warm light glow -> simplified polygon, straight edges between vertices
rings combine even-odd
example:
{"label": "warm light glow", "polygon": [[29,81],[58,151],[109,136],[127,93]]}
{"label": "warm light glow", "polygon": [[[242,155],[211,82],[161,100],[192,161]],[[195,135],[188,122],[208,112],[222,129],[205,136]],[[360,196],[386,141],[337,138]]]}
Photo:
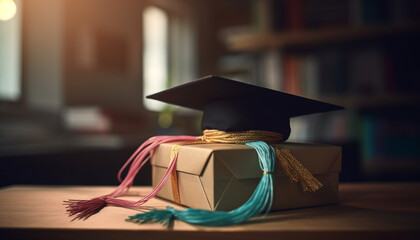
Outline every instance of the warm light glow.
{"label": "warm light glow", "polygon": [[12,0],[0,0],[0,20],[5,21],[12,19],[16,14],[17,9],[16,6],[15,2]]}
{"label": "warm light glow", "polygon": [[[167,88],[168,76],[168,28],[169,22],[167,14],[159,8],[155,7],[147,7],[143,13],[143,37],[144,41],[143,52],[143,90],[144,96],[161,91]],[[164,108],[165,104],[154,100],[145,99],[144,104],[147,109],[155,111],[160,111]]]}
{"label": "warm light glow", "polygon": [[[18,6],[16,16],[7,21],[0,20],[0,101],[16,101],[20,99],[22,87],[21,84],[21,37],[21,22],[22,18],[21,13],[22,0],[15,0],[14,2]],[[0,4],[4,2],[4,0],[0,0]]]}

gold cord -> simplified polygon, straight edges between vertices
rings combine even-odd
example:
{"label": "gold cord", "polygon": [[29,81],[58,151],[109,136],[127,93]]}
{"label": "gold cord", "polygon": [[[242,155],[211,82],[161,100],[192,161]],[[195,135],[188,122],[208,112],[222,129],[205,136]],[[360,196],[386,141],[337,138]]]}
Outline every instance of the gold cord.
{"label": "gold cord", "polygon": [[201,140],[211,143],[226,143],[239,144],[243,144],[248,142],[263,141],[269,144],[278,143],[282,142],[284,138],[284,134],[274,132],[258,130],[253,130],[237,132],[228,132],[216,130],[215,129],[209,130],[208,129],[203,131],[203,136],[200,137]]}

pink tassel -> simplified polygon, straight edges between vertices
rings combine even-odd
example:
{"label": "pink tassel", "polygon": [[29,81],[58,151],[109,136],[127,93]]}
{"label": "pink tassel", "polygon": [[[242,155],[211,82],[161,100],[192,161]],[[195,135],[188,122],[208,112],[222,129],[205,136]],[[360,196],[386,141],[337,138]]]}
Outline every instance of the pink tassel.
{"label": "pink tassel", "polygon": [[77,219],[81,219],[85,220],[91,216],[95,214],[101,210],[107,205],[105,201],[105,198],[101,197],[97,197],[99,198],[94,198],[90,200],[73,200],[71,199],[63,202],[65,203],[63,204],[67,205],[67,211],[70,217],[71,216],[76,215],[76,216],[73,220]]}
{"label": "pink tassel", "polygon": [[[76,216],[73,220],[77,219],[81,220],[85,220],[98,212],[108,205],[130,208],[139,208],[150,199],[154,197],[162,188],[169,178],[173,169],[175,168],[177,159],[177,154],[171,162],[165,174],[157,186],[149,194],[138,201],[134,201],[119,199],[117,197],[124,195],[132,185],[134,179],[138,172],[150,158],[150,153],[162,143],[173,142],[177,141],[182,142],[195,141],[198,137],[190,136],[157,136],[148,139],[136,150],[119,171],[118,178],[120,185],[110,194],[88,200],[73,200],[63,201],[66,206],[69,216]],[[125,178],[122,180],[121,176],[123,171],[131,162],[131,165]]]}

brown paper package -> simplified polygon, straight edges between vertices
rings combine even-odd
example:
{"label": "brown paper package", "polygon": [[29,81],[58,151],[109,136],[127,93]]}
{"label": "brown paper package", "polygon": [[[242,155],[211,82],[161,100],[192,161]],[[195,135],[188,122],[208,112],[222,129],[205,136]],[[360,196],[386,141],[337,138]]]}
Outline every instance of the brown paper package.
{"label": "brown paper package", "polygon": [[[247,201],[252,194],[260,180],[262,175],[256,151],[251,147],[239,144],[200,144],[182,146],[179,151],[178,161],[176,166],[178,177],[181,204],[185,206],[200,209],[229,211],[238,207]],[[341,169],[341,147],[329,145],[302,143],[284,143],[279,146],[290,149],[292,153],[324,186],[316,192],[304,192],[299,183],[293,183],[277,163],[274,175],[274,202],[271,210],[277,210],[325,205],[337,203],[339,173]],[[152,169],[152,182],[155,187],[165,173],[170,161],[170,155],[172,147],[175,143],[167,143],[159,146],[154,152],[151,159]],[[157,196],[173,201],[172,187],[169,179]]]}

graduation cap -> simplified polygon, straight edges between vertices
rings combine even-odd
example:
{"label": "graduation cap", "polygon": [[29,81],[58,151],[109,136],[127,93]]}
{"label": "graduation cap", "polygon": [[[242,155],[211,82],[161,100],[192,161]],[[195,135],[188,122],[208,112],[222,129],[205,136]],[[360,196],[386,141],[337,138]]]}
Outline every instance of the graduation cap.
{"label": "graduation cap", "polygon": [[[203,111],[202,130],[213,129],[228,132],[240,132],[252,130],[260,130],[280,133],[284,136],[281,140],[286,140],[290,133],[290,118],[303,115],[343,109],[342,107],[285,93],[247,84],[224,78],[213,76],[208,76],[186,84],[184,84],[146,97],[168,103]],[[71,200],[65,201],[69,215],[79,219],[86,219],[95,214],[108,205],[132,208],[139,208],[160,191],[168,179],[177,179],[175,169],[179,147],[183,144],[204,144],[200,137],[190,136],[155,136],[144,142],[135,152],[119,172],[118,176],[121,183],[116,190],[109,194],[87,200]],[[263,172],[260,182],[251,198],[239,208],[228,212],[214,212],[194,209],[178,210],[168,208],[164,210],[154,210],[130,217],[129,221],[142,223],[153,220],[163,223],[178,219],[195,224],[211,226],[229,225],[243,222],[260,213],[265,209],[270,209],[273,193],[273,173],[276,159],[288,166],[286,172],[293,181],[299,181],[305,190],[315,191],[323,185],[296,159],[292,155],[289,150],[269,145],[262,141],[252,141],[247,138],[245,144],[256,149],[259,156],[260,167]],[[116,199],[125,193],[132,186],[134,178],[144,163],[150,159],[150,155],[161,143],[178,142],[172,148],[170,164],[164,176],[152,192],[138,201]],[[126,177],[121,179],[121,174],[131,161],[131,165]],[[175,180],[171,189],[177,189]],[[236,133],[240,135],[244,133]]]}
{"label": "graduation cap", "polygon": [[343,107],[290,94],[265,88],[244,83],[216,76],[207,76],[191,82],[181,85],[147,96],[147,98],[156,100],[189,108],[203,111],[203,114],[201,126],[202,130],[209,129],[215,129],[228,132],[255,130],[273,131],[284,134],[286,140],[290,134],[290,118],[310,114],[344,109]]}

